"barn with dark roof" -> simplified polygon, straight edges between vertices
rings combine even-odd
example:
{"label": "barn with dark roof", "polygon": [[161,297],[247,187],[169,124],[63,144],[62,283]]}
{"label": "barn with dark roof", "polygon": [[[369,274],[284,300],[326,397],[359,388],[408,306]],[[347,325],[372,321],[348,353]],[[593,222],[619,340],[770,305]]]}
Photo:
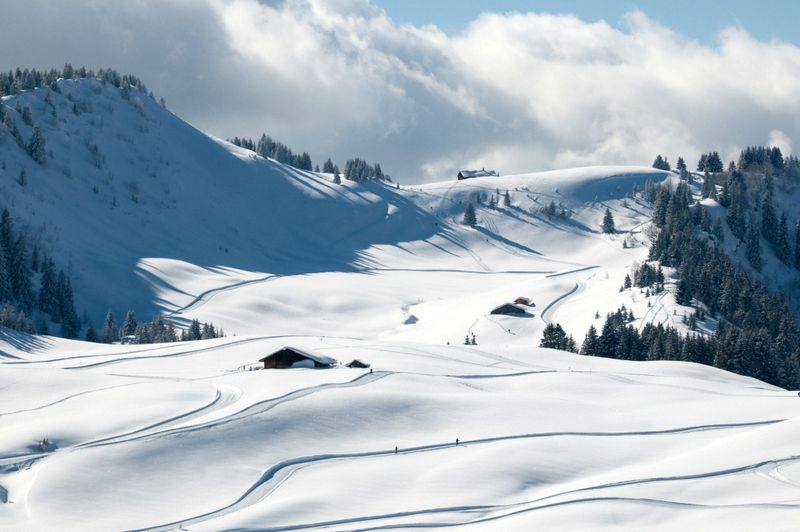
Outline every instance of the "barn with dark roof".
{"label": "barn with dark roof", "polygon": [[258,360],[264,364],[264,369],[278,369],[312,367],[316,368],[331,367],[337,364],[336,360],[330,357],[310,352],[310,351],[289,346],[286,346]]}

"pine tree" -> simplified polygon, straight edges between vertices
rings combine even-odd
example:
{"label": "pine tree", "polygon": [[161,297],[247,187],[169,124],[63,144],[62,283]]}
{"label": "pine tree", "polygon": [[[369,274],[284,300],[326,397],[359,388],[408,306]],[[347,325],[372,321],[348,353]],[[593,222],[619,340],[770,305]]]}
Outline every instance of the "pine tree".
{"label": "pine tree", "polygon": [[778,224],[777,219],[773,205],[772,196],[772,192],[767,192],[764,196],[761,208],[762,214],[761,229],[762,233],[767,241],[773,244],[777,244],[778,232]]}
{"label": "pine tree", "polygon": [[99,343],[100,339],[95,329],[91,323],[87,326],[87,331],[84,339],[88,342],[92,342]]}
{"label": "pine tree", "polygon": [[759,233],[756,225],[752,220],[748,228],[745,239],[746,248],[745,251],[746,256],[752,267],[759,271],[761,270],[762,264]]}
{"label": "pine tree", "polygon": [[13,244],[13,251],[11,257],[11,286],[13,297],[21,308],[30,311],[33,306],[34,298],[32,284],[32,273],[30,267],[30,262],[28,256],[25,236],[20,233]]}
{"label": "pine tree", "polygon": [[135,335],[138,326],[138,322],[136,318],[133,310],[128,310],[121,329],[121,333],[122,337]]}
{"label": "pine tree", "polygon": [[577,352],[574,340],[571,336],[567,336],[560,324],[553,324],[551,323],[546,326],[543,333],[543,337],[540,343],[539,347],[549,348],[572,352]]}
{"label": "pine tree", "polygon": [[27,146],[27,151],[33,160],[42,165],[46,162],[46,144],[44,136],[38,125],[33,127],[33,132],[31,137]]}
{"label": "pine tree", "polygon": [[57,281],[57,290],[56,299],[61,322],[61,336],[65,338],[76,338],[81,328],[80,321],[75,310],[73,293],[71,283],[62,270],[59,273]]}
{"label": "pine tree", "polygon": [[3,246],[2,240],[0,243],[0,303],[11,300],[11,284],[10,265],[9,263],[10,259],[9,254]]}
{"label": "pine tree", "polygon": [[511,206],[511,197],[508,189],[506,189],[503,199],[503,204],[506,208]]}
{"label": "pine tree", "polygon": [[101,337],[103,343],[112,343],[118,340],[118,331],[113,313],[110,309],[105,318],[103,327]]}
{"label": "pine tree", "polygon": [[609,208],[606,208],[605,214],[603,219],[602,228],[603,233],[607,233],[609,234],[615,232],[615,224],[613,216]]}
{"label": "pine tree", "polygon": [[472,203],[468,203],[465,210],[462,222],[465,226],[466,225],[473,227],[477,225],[477,220],[474,206]]}
{"label": "pine tree", "polygon": [[586,335],[579,354],[593,356],[597,356],[599,347],[597,331],[593,324],[591,325]]}
{"label": "pine tree", "polygon": [[677,287],[675,298],[677,304],[685,306],[690,306],[692,299],[692,295],[689,286],[684,274],[679,281]]}
{"label": "pine tree", "polygon": [[778,230],[776,246],[777,257],[785,264],[790,265],[791,263],[791,246],[789,241],[788,224],[785,213],[782,213],[778,226]]}
{"label": "pine tree", "polygon": [[57,318],[59,316],[55,316],[57,308],[56,297],[56,284],[57,280],[55,266],[52,260],[47,256],[42,263],[42,272],[37,304],[40,310]]}
{"label": "pine tree", "polygon": [[800,270],[800,220],[797,221],[795,228],[795,247],[794,264],[796,268]]}

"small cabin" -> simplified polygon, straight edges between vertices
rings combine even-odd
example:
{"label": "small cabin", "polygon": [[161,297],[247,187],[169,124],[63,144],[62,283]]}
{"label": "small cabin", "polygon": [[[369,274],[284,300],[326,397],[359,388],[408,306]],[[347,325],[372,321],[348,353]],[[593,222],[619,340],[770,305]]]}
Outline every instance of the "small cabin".
{"label": "small cabin", "polygon": [[509,303],[505,303],[491,310],[489,314],[500,315],[524,315],[527,313],[525,309],[520,306],[516,304]]}
{"label": "small cabin", "polygon": [[286,346],[258,360],[264,364],[264,369],[310,368],[318,368],[331,367],[337,364],[336,360],[330,357],[309,352],[310,351],[299,349],[294,347]]}
{"label": "small cabin", "polygon": [[361,368],[365,369],[370,367],[370,364],[362,361],[358,359],[354,359],[354,360],[346,364],[346,367],[351,368]]}
{"label": "small cabin", "polygon": [[531,300],[530,298],[522,296],[520,296],[515,299],[513,303],[516,305],[523,305],[531,307],[535,307],[535,305]]}
{"label": "small cabin", "polygon": [[471,178],[480,177],[486,177],[497,176],[499,175],[496,171],[492,170],[486,170],[483,168],[480,170],[460,170],[457,175],[457,179],[460,180]]}

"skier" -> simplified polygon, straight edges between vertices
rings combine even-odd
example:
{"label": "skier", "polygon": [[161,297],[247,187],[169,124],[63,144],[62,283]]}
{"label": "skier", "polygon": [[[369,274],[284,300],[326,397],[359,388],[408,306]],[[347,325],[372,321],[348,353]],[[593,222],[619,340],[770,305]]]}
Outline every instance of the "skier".
{"label": "skier", "polygon": [[456,438],[456,446],[460,445],[459,444],[459,438]]}
{"label": "skier", "polygon": [[398,454],[398,448],[396,445],[395,450],[395,454]]}

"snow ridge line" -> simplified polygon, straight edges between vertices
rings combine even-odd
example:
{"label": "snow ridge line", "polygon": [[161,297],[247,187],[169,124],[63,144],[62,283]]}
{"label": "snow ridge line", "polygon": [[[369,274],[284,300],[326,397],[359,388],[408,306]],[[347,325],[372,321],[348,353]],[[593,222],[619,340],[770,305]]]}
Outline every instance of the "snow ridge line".
{"label": "snow ridge line", "polygon": [[[386,450],[312,455],[288,459],[278,463],[267,469],[258,480],[235,501],[229,505],[203,514],[173,522],[140,529],[133,529],[129,532],[141,532],[146,530],[167,531],[178,525],[191,525],[231,513],[261,500],[273,491],[266,485],[280,474],[289,475],[293,472],[283,472],[295,466],[302,467],[317,463],[342,460],[395,455],[395,449]],[[677,434],[713,430],[763,426],[782,422],[786,419],[777,419],[751,422],[701,425],[660,430],[608,432],[592,431],[570,431],[531,433],[483,438],[460,441],[461,445],[476,445],[526,439],[569,436],[606,437],[643,436]],[[771,463],[799,459],[799,455],[778,460],[769,460],[740,467],[711,472],[669,477],[658,477],[621,481],[577,489],[545,497],[531,502],[531,504],[563,495],[591,490],[649,482],[705,478],[735,473],[758,468]],[[453,447],[452,441],[412,447],[400,450],[404,454],[435,451]],[[264,530],[284,530],[322,525],[321,524],[283,527]]]}

